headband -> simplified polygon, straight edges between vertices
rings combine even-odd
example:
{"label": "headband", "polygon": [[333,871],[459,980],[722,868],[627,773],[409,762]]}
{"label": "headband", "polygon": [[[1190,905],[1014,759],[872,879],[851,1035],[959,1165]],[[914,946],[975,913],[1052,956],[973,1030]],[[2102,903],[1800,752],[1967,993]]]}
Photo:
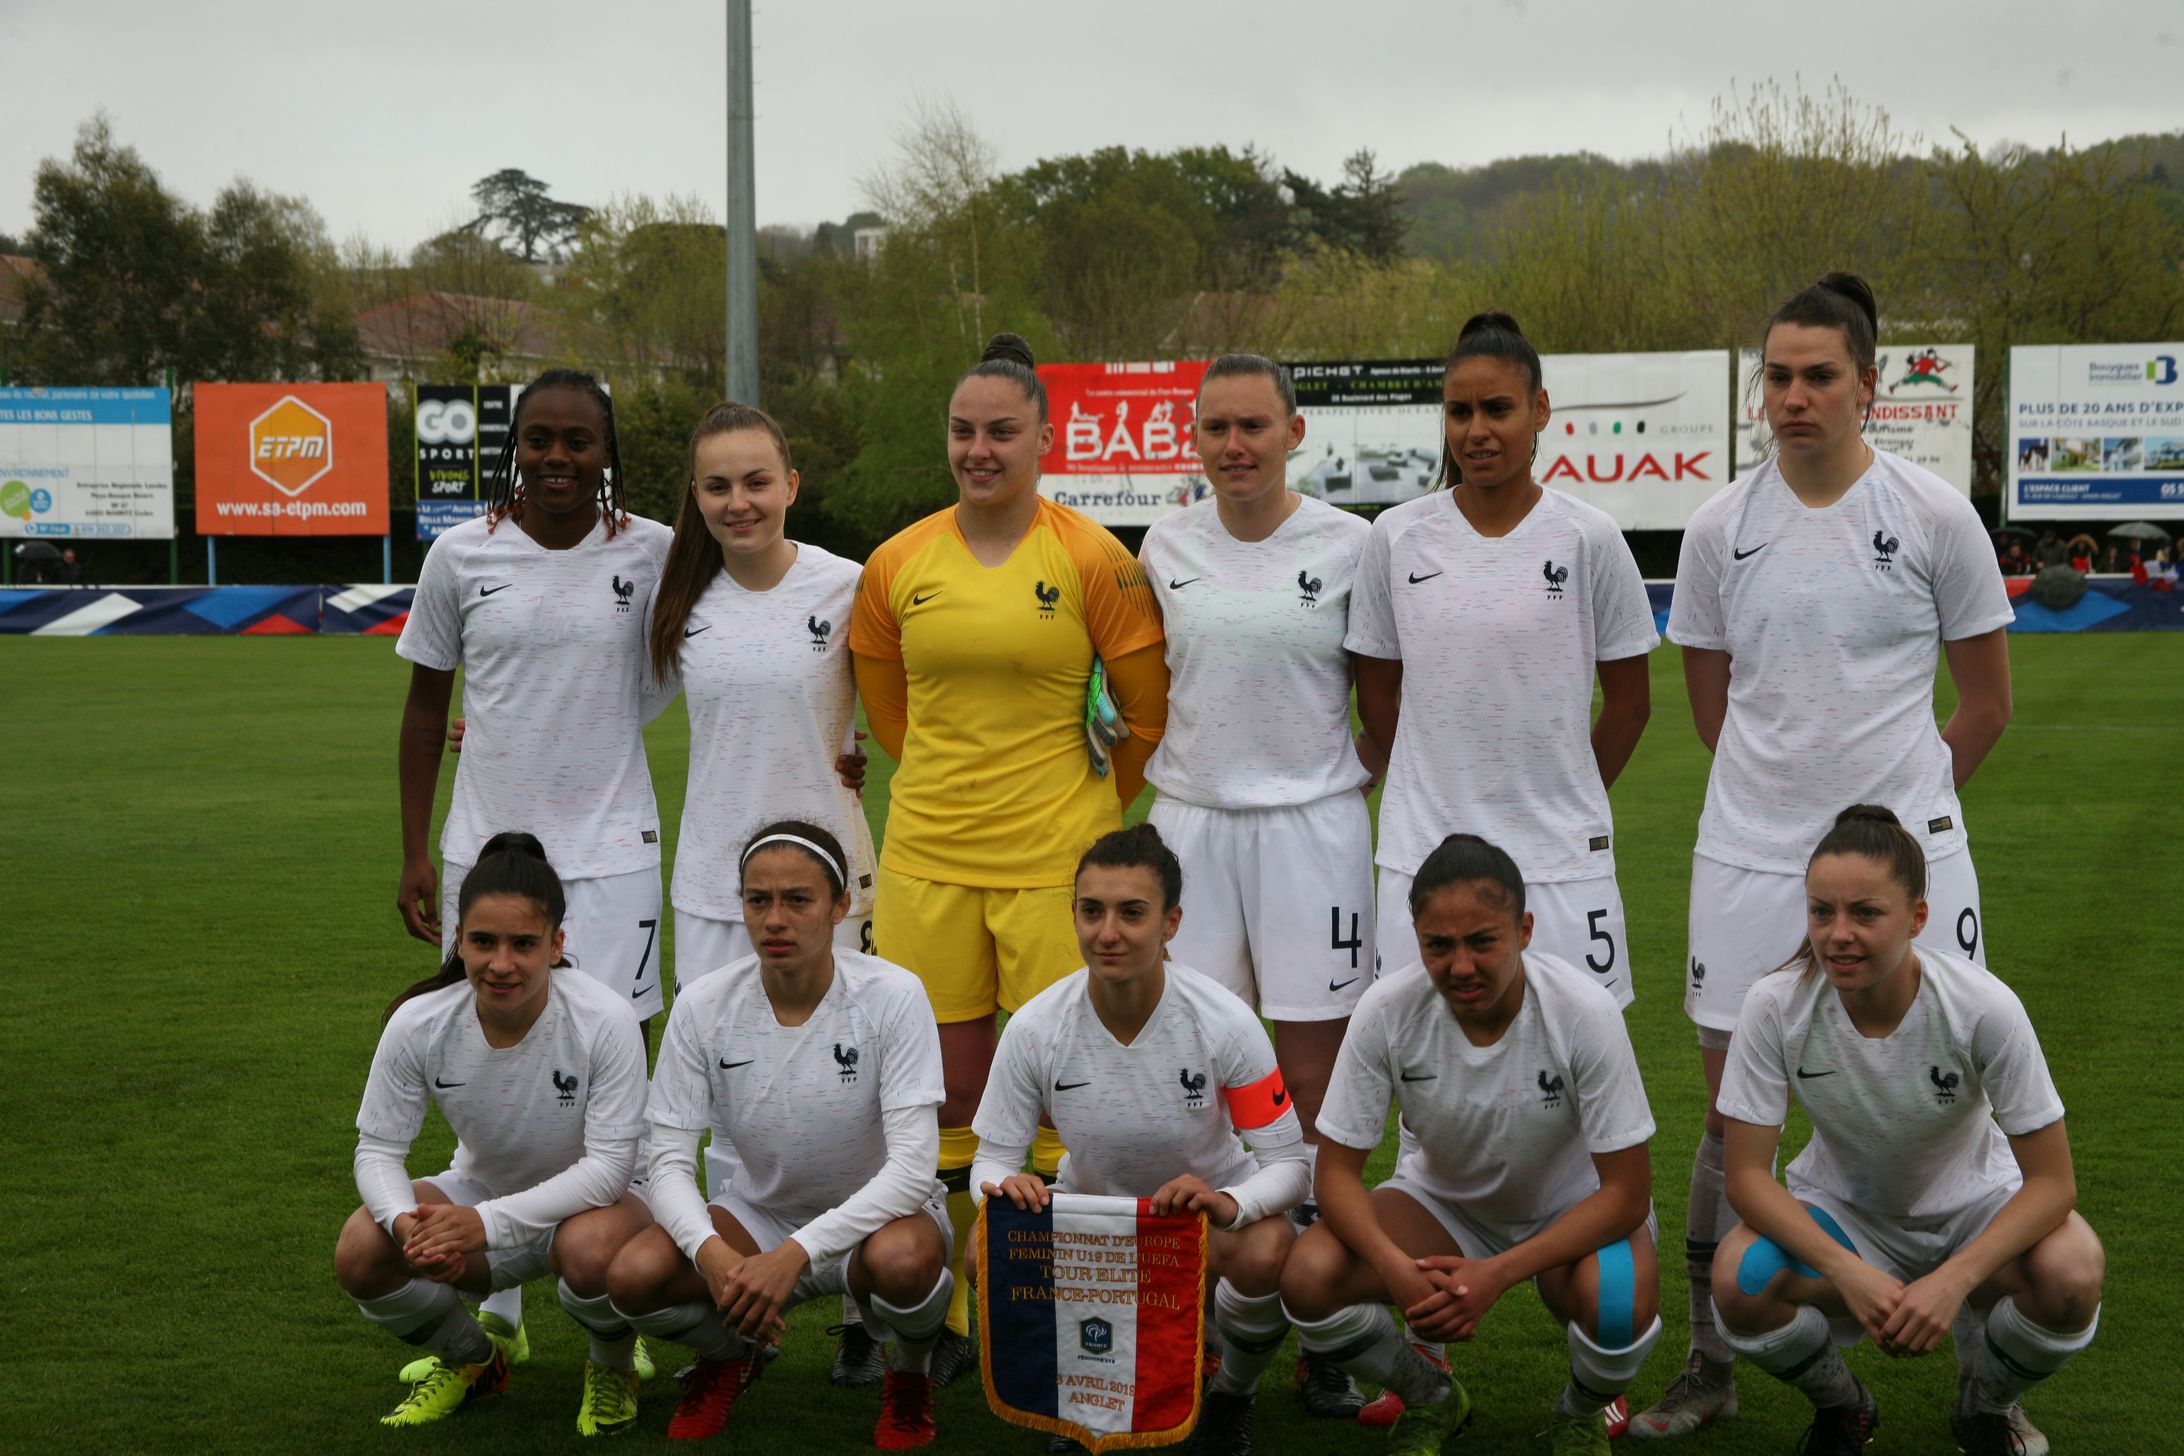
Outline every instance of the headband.
{"label": "headband", "polygon": [[845,871],[832,854],[813,841],[797,835],[783,832],[766,835],[754,841],[747,847],[739,861],[739,871],[757,851],[775,844],[791,844],[809,851],[830,871],[838,888],[846,887],[847,879]]}

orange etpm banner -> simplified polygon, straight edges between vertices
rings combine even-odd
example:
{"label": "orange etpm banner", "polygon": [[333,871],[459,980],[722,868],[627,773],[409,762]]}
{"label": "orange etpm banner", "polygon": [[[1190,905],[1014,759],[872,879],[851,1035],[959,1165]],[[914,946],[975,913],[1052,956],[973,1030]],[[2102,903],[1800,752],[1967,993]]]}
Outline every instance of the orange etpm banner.
{"label": "orange etpm banner", "polygon": [[200,384],[195,387],[196,531],[201,535],[383,535],[389,531],[389,470],[386,389],[380,384]]}

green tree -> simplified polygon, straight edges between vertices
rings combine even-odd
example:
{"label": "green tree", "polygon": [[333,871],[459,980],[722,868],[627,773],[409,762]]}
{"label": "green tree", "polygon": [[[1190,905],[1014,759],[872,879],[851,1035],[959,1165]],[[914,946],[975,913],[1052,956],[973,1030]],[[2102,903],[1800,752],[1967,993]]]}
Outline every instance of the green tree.
{"label": "green tree", "polygon": [[550,198],[548,184],[519,169],[507,167],[480,180],[471,190],[480,212],[469,228],[487,237],[498,233],[498,239],[515,256],[529,263],[555,260],[589,214],[590,208]]}
{"label": "green tree", "polygon": [[1403,195],[1394,177],[1378,173],[1376,155],[1369,149],[1360,149],[1344,161],[1344,180],[1330,189],[1290,169],[1283,172],[1283,181],[1293,197],[1300,229],[1329,247],[1357,253],[1374,262],[1386,262],[1402,255],[1408,220],[1403,211]]}
{"label": "green tree", "polygon": [[30,377],[59,384],[156,384],[170,368],[182,379],[348,378],[362,369],[357,337],[323,225],[307,202],[261,193],[244,181],[218,195],[208,215],[169,193],[135,149],[117,143],[103,115],[81,127],[69,160],[41,162],[34,184],[34,224],[29,243],[45,269],[24,291],[23,368]]}

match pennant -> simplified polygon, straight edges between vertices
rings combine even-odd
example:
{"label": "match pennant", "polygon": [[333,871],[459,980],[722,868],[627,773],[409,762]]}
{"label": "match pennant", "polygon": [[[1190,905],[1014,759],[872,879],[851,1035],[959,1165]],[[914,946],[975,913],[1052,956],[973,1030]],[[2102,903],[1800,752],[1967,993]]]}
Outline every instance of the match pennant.
{"label": "match pennant", "polygon": [[1005,1421],[1075,1439],[1093,1452],[1168,1444],[1188,1436],[1197,1421],[1203,1362],[1203,1324],[1208,1258],[1207,1224],[1203,1214],[1153,1216],[1145,1199],[1062,1194],[1043,1212],[1020,1212],[1003,1196],[986,1200],[975,1240],[983,1379],[990,1406]]}

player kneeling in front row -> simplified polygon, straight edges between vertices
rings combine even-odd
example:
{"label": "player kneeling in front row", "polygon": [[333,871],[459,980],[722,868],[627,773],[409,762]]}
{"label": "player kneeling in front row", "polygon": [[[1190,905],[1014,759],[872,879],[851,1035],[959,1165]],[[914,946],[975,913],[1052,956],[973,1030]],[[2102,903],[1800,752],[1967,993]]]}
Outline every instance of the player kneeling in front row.
{"label": "player kneeling in front row", "polygon": [[[1960,1385],[1953,1426],[1960,1450],[2020,1456],[2031,1447],[2013,1418],[2016,1400],[2091,1343],[2098,1321],[2105,1255],[2090,1226],[2074,1211],[2075,1183],[2062,1106],[2023,1006],[2003,982],[1965,957],[1912,943],[1926,921],[1924,851],[1887,808],[1847,808],[1813,853],[1807,869],[1808,942],[1789,963],[1751,988],[1733,1038],[1718,1105],[1726,1119],[1727,1198],[1743,1222],[1720,1246],[1713,1286],[1720,1326],[1733,1350],[1806,1393],[1817,1413],[1799,1450],[1817,1456],[1861,1451],[1879,1422],[1876,1403],[1833,1346],[1831,1323],[1854,1341],[1861,1330],[1892,1357],[1915,1357],[1936,1350],[1965,1305],[1987,1308],[1983,1338]],[[1793,1086],[1813,1125],[1813,1139],[1787,1169],[1787,1189],[1773,1181],[1772,1166]]]}
{"label": "player kneeling in front row", "polygon": [[[644,1054],[636,1015],[619,994],[570,969],[563,957],[564,890],[534,836],[504,832],[489,839],[460,887],[454,949],[440,973],[411,988],[390,1007],[357,1120],[356,1180],[363,1202],[341,1231],[335,1258],[337,1279],[368,1319],[434,1356],[385,1425],[414,1425],[445,1418],[470,1402],[500,1394],[508,1379],[509,1344],[483,1327],[462,1299],[511,1288],[550,1272],[559,1276],[562,1303],[591,1336],[578,1429],[587,1436],[625,1430],[636,1416],[635,1335],[606,1302],[606,1274],[613,1253],[648,1217],[629,1187],[643,1125]],[[433,1178],[411,1182],[404,1163],[431,1100],[458,1136],[452,1167]]]}
{"label": "player kneeling in front row", "polygon": [[[1304,1347],[1394,1391],[1406,1405],[1389,1437],[1390,1453],[1435,1454],[1469,1419],[1469,1396],[1447,1371],[1405,1341],[1383,1304],[1401,1305],[1414,1339],[1470,1341],[1502,1293],[1529,1278],[1567,1333],[1571,1377],[1556,1405],[1550,1433],[1556,1453],[1608,1451],[1600,1413],[1631,1384],[1660,1333],[1648,1146],[1654,1125],[1618,1004],[1586,974],[1551,956],[1526,954],[1532,928],[1521,872],[1504,852],[1474,835],[1450,835],[1423,861],[1409,892],[1421,964],[1382,977],[1357,1004],[1321,1112],[1316,1189],[1322,1220],[1296,1243],[1281,1277],[1281,1299]],[[1392,1098],[1416,1139],[1387,1181],[1368,1193],[1360,1172],[1382,1136]]]}
{"label": "player kneeling in front row", "polygon": [[[642,1332],[682,1343],[699,1353],[667,1435],[692,1440],[720,1432],[737,1398],[760,1371],[760,1342],[795,1303],[846,1291],[859,1303],[868,1329],[892,1342],[875,1444],[886,1450],[924,1446],[936,1437],[927,1362],[954,1286],[946,1265],[951,1231],[934,1168],[942,1087],[937,1030],[921,984],[900,966],[832,944],[832,935],[850,908],[844,852],[831,833],[810,824],[787,820],[758,831],[741,852],[743,916],[757,953],[688,985],[673,1006],[650,1092],[652,1162],[647,1194],[658,1222],[621,1248],[608,1275],[614,1307]],[[697,1140],[709,1128],[739,1154],[737,1169],[708,1206],[695,1181]]]}
{"label": "player kneeling in front row", "polygon": [[1223,1361],[1201,1403],[1198,1450],[1243,1456],[1251,1450],[1254,1387],[1288,1331],[1278,1296],[1279,1274],[1295,1236],[1286,1214],[1309,1192],[1309,1167],[1302,1132],[1266,1032],[1249,1007],[1215,982],[1164,958],[1181,921],[1182,869],[1154,826],[1144,824],[1102,835],[1080,859],[1074,883],[1075,930],[1086,965],[1029,1001],[1006,1024],[974,1123],[980,1143],[971,1183],[981,1199],[1004,1195],[1024,1210],[1046,1207],[1050,1194],[1039,1176],[1020,1172],[1044,1116],[1068,1148],[1062,1192],[1149,1198],[1154,1214],[1205,1212],[1210,1220],[1209,1258]]}

